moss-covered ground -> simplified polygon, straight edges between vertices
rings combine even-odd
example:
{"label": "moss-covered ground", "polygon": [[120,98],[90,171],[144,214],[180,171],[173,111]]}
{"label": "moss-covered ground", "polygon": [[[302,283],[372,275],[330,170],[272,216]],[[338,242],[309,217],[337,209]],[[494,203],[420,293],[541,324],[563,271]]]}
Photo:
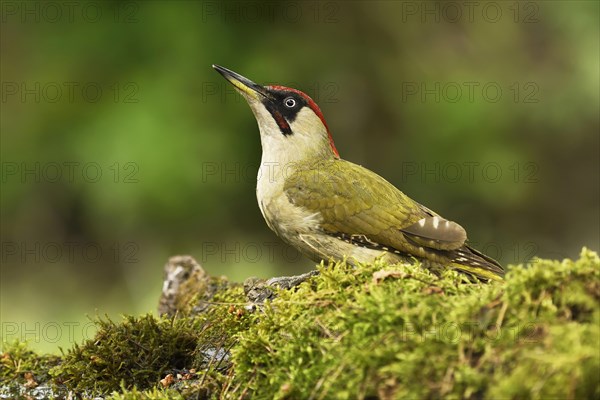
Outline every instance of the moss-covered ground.
{"label": "moss-covered ground", "polygon": [[83,397],[97,395],[114,399],[244,398],[300,398],[323,399],[338,398],[427,399],[431,398],[584,399],[600,398],[600,261],[597,254],[584,249],[579,260],[536,260],[528,264],[511,266],[504,283],[474,283],[452,271],[438,277],[416,266],[374,264],[355,269],[342,264],[318,267],[321,273],[291,290],[279,290],[274,300],[251,308],[238,284],[212,298],[210,307],[198,315],[124,317],[122,321],[99,319],[97,336],[66,351],[62,356],[38,356],[21,343],[8,344],[0,357],[0,395],[9,396],[11,390],[21,390],[20,395],[42,384],[58,392]]}

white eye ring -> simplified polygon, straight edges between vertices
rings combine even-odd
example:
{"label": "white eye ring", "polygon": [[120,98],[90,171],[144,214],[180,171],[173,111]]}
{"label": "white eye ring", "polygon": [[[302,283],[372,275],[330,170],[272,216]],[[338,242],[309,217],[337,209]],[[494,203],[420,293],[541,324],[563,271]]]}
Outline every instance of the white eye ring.
{"label": "white eye ring", "polygon": [[293,97],[289,97],[284,100],[285,107],[292,108],[296,105],[296,101]]}

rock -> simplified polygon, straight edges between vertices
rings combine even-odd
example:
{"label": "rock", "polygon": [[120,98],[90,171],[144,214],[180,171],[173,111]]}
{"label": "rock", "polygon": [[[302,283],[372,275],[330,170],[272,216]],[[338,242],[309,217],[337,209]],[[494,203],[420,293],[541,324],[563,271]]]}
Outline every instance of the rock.
{"label": "rock", "polygon": [[[164,268],[162,293],[159,302],[158,311],[160,315],[164,315],[173,316],[177,312],[198,314],[203,312],[210,306],[210,302],[216,293],[221,290],[226,289],[230,285],[225,278],[211,278],[194,258],[188,255],[172,256],[166,264]],[[195,297],[198,301],[192,304]]]}

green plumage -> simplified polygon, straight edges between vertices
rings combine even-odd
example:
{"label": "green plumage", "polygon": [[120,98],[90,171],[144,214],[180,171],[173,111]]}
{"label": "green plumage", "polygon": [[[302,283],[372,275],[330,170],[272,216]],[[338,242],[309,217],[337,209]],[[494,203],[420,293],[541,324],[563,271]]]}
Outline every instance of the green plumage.
{"label": "green plumage", "polygon": [[498,275],[503,275],[503,268],[494,260],[465,245],[466,235],[464,229],[454,222],[448,221],[411,199],[383,178],[371,171],[358,165],[339,159],[330,159],[298,166],[296,172],[287,177],[284,187],[284,192],[292,204],[320,214],[322,219],[321,228],[329,234],[365,247],[380,248],[394,253],[426,260],[438,264],[451,266],[456,269],[487,279],[498,279]]}

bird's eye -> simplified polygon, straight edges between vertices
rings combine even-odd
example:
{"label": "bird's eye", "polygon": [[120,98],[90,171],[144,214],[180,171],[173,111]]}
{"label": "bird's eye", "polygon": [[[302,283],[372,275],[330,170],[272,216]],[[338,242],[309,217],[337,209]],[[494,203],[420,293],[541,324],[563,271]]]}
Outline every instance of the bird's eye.
{"label": "bird's eye", "polygon": [[289,97],[284,100],[285,107],[292,108],[296,105],[296,101],[293,97]]}

